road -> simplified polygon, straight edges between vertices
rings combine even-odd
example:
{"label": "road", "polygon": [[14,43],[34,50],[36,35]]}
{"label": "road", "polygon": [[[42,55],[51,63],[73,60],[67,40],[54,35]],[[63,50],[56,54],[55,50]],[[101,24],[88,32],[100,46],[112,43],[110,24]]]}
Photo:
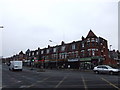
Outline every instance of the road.
{"label": "road", "polygon": [[87,71],[83,71],[65,70],[47,70],[44,72],[37,72],[37,70],[30,70],[30,68],[24,67],[22,72],[20,71],[9,71],[8,66],[6,65],[2,65],[2,87],[5,88],[81,88],[85,90],[88,90],[92,88],[109,88],[114,90],[120,90],[120,85],[119,76],[117,75],[98,74],[93,73],[95,72]]}

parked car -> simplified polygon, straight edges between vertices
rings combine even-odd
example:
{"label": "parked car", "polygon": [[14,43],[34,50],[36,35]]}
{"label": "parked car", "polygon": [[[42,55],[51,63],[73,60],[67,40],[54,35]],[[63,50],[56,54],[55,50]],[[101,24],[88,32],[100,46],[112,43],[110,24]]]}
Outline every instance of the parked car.
{"label": "parked car", "polygon": [[95,67],[94,68],[93,70],[96,74],[101,73],[105,73],[112,74],[110,75],[117,73],[115,74],[119,74],[120,73],[120,69],[116,69],[111,67],[112,66],[106,65],[99,65]]}

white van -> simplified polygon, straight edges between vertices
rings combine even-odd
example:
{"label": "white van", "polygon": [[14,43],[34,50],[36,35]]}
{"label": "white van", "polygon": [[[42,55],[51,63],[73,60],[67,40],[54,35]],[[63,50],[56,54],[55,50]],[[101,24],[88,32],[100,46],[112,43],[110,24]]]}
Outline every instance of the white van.
{"label": "white van", "polygon": [[18,70],[22,71],[22,61],[10,61],[9,70]]}

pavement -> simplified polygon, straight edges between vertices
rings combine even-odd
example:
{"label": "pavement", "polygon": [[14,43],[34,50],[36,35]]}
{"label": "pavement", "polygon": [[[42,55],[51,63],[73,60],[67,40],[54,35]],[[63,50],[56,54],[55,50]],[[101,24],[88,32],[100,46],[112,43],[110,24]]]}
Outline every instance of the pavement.
{"label": "pavement", "polygon": [[50,69],[44,69],[46,68],[42,69],[34,67],[33,68],[28,66],[23,66],[25,70],[26,69],[36,71],[40,71],[44,70],[45,71],[57,70],[62,71],[71,71],[84,72],[93,72],[93,70],[83,69],[79,70],[81,69],[58,69],[54,68]]}

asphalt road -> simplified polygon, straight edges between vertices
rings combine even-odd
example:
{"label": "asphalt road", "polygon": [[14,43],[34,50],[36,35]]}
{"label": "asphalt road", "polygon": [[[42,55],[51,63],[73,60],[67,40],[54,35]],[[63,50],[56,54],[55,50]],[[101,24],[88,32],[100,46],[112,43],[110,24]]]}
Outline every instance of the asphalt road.
{"label": "asphalt road", "polygon": [[85,90],[88,90],[92,88],[104,88],[104,89],[108,88],[118,90],[120,90],[120,79],[118,75],[114,75],[100,74],[95,74],[94,72],[90,71],[83,71],[65,70],[47,70],[44,72],[37,72],[37,69],[31,70],[30,69],[30,68],[25,67],[24,66],[23,71],[9,71],[8,66],[6,65],[2,65],[2,88],[81,88]]}

